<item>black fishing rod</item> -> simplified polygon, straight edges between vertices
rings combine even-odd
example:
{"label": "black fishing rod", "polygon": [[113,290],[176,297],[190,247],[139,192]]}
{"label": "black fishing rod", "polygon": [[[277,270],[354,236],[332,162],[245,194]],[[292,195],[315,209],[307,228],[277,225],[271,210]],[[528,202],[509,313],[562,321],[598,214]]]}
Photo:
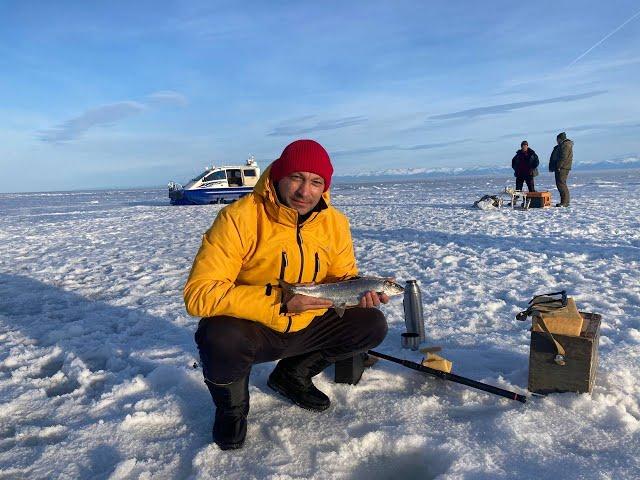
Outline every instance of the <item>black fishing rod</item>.
{"label": "black fishing rod", "polygon": [[524,403],[527,401],[527,397],[507,390],[457,375],[428,367],[417,363],[369,350],[368,354],[372,356],[387,360],[421,372],[426,373],[444,380],[446,380],[465,385],[487,392]]}

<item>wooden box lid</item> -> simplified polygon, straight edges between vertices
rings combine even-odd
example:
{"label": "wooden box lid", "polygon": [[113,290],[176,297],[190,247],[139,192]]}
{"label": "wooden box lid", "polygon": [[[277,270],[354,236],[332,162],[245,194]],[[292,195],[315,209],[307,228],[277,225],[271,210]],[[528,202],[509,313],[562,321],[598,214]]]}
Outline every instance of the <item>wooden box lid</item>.
{"label": "wooden box lid", "polygon": [[552,194],[548,191],[536,191],[534,192],[527,192],[526,195],[529,198],[550,198]]}

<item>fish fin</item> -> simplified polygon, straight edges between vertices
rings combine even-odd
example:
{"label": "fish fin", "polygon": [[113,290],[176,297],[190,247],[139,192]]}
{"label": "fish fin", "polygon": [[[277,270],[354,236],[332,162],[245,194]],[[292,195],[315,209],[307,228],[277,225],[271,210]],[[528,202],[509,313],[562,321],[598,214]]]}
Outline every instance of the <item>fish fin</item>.
{"label": "fish fin", "polygon": [[342,318],[345,312],[346,308],[346,304],[342,304],[334,306],[334,309],[340,318]]}
{"label": "fish fin", "polygon": [[295,295],[294,291],[295,285],[287,282],[281,279],[278,280],[278,281],[282,291],[281,303],[285,304]]}
{"label": "fish fin", "polygon": [[281,279],[278,279],[278,282],[281,288],[286,291],[289,292],[290,292],[294,289],[295,285],[287,282]]}

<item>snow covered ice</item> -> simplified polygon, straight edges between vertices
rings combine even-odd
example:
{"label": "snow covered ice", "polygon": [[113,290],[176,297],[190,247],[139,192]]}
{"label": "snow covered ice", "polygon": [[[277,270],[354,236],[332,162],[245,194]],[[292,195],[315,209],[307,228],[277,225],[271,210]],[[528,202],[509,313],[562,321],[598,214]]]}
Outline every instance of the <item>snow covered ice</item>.
{"label": "snow covered ice", "polygon": [[[185,314],[181,291],[203,233],[210,225],[221,206],[170,207],[164,189],[0,195],[0,479],[275,478],[279,479],[390,478],[450,479],[639,478],[640,464],[640,184],[637,171],[571,174],[572,207],[522,211],[505,208],[482,211],[471,206],[481,195],[498,193],[512,178],[452,178],[409,183],[335,184],[332,201],[349,216],[360,269],[366,274],[418,280],[422,289],[428,343],[443,346],[443,355],[454,362],[454,373],[526,394],[529,332],[527,323],[513,320],[533,295],[566,287],[581,309],[602,314],[599,367],[593,395],[557,394],[522,404],[455,384],[447,383],[381,360],[354,386],[334,384],[331,367],[315,381],[333,399],[331,409],[320,414],[303,411],[272,392],[265,384],[273,364],[257,365],[252,372],[248,437],[243,450],[222,453],[210,440],[213,407],[199,370],[192,367],[198,360],[193,336],[198,320]],[[390,323],[389,334],[378,351],[420,362],[419,354],[399,348],[404,325],[401,298],[383,307]],[[538,176],[539,188],[554,185],[551,175]]]}

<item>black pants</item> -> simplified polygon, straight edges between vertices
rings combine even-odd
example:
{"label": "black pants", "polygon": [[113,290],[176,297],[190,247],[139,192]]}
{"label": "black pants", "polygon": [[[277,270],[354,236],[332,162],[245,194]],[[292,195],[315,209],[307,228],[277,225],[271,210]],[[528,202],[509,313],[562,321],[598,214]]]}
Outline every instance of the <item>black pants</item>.
{"label": "black pants", "polygon": [[529,192],[535,192],[534,177],[532,176],[528,176],[526,177],[516,177],[516,190],[520,190],[521,192],[524,183],[526,182],[527,187]]}
{"label": "black pants", "polygon": [[560,205],[568,206],[570,202],[570,195],[569,190],[567,184],[567,180],[570,170],[566,169],[559,169],[555,171],[555,180],[557,188],[560,194]]}
{"label": "black pants", "polygon": [[364,352],[382,342],[387,332],[387,322],[381,311],[375,308],[348,308],[341,319],[331,308],[324,315],[316,317],[306,329],[291,333],[279,333],[257,322],[225,316],[206,317],[201,320],[195,335],[205,378],[212,382],[220,384],[233,382],[248,374],[253,364],[268,362],[283,358],[316,351],[320,351],[323,357],[331,362],[348,358],[359,352]]}

